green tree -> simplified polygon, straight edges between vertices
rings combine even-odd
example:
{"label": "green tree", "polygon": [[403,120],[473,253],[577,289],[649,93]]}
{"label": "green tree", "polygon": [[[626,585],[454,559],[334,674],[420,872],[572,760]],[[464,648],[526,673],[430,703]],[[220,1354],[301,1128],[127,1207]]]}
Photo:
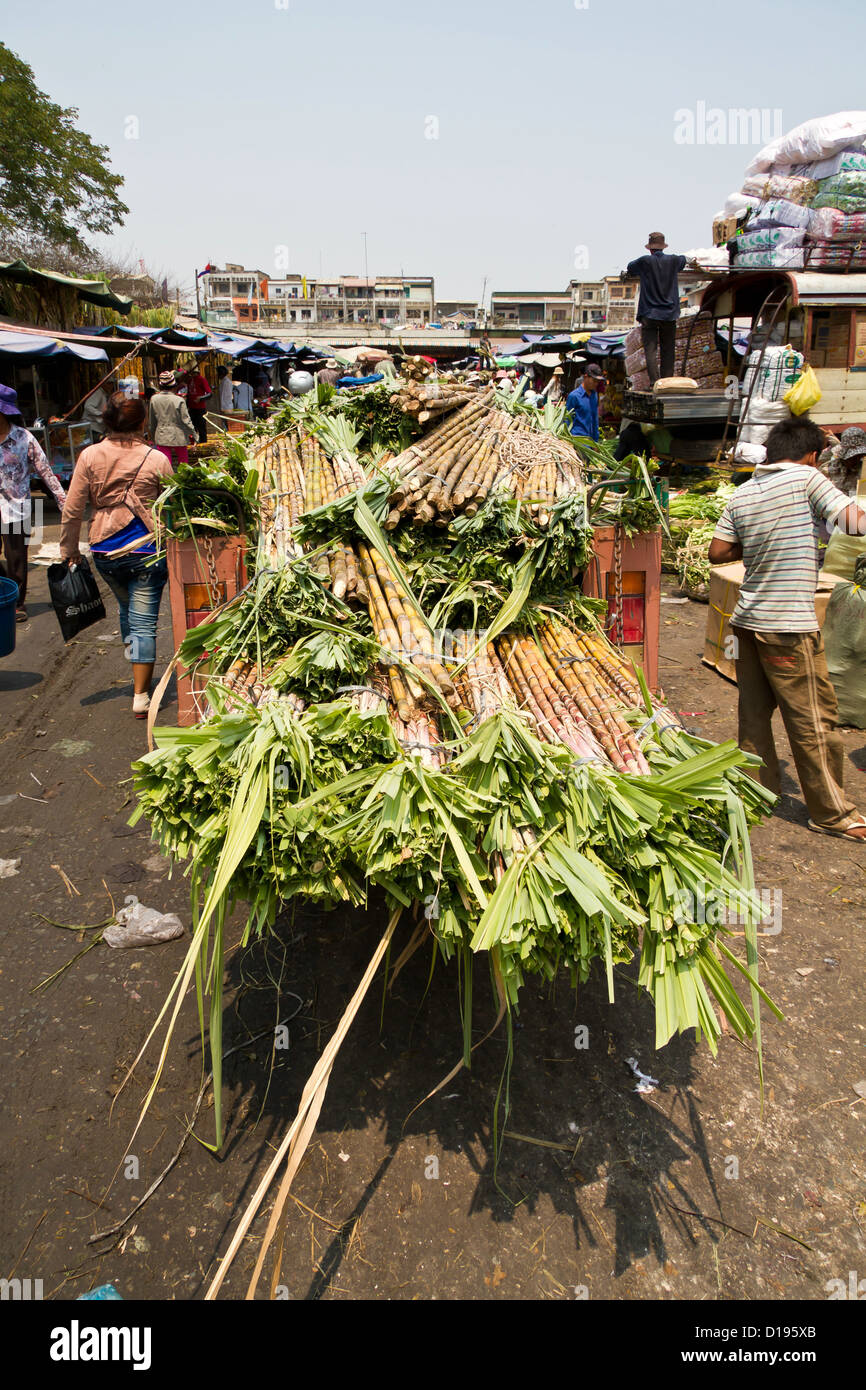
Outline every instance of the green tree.
{"label": "green tree", "polygon": [[110,171],[107,146],[96,145],[76,124],[78,110],[59,106],[37,87],[31,67],[0,42],[0,231],[41,238],[80,254],[88,253],[87,234],[106,233],[123,221],[128,209],[118,196],[124,177]]}

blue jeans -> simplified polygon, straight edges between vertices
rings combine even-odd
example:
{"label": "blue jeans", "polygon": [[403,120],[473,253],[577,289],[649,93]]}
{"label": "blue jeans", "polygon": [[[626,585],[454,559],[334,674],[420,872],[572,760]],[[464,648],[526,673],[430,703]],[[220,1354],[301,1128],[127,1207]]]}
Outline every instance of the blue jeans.
{"label": "blue jeans", "polygon": [[99,573],[106,581],[118,602],[122,638],[130,641],[130,658],[133,663],[152,664],[156,657],[156,629],[162,591],[167,581],[167,563],[164,557],[153,563],[152,557],[129,555],[114,557],[93,552],[92,557]]}

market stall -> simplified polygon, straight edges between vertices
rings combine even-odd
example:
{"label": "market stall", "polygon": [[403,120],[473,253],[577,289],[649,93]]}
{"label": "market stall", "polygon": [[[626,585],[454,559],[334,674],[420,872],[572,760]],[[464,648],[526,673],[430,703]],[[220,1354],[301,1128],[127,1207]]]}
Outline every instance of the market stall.
{"label": "market stall", "polygon": [[65,408],[86,392],[93,371],[104,370],[109,361],[106,351],[100,347],[27,332],[0,330],[0,381],[16,390],[26,425],[37,437],[54,471],[65,485],[70,479],[78,453],[92,441],[90,426],[76,418],[54,424]]}

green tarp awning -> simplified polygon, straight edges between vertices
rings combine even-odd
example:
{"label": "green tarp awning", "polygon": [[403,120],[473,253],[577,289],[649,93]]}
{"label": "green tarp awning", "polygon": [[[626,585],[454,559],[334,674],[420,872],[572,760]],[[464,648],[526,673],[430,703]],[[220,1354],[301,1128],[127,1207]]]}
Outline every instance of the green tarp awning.
{"label": "green tarp awning", "polygon": [[0,262],[0,277],[19,284],[32,286],[37,289],[54,287],[74,291],[82,301],[101,307],[112,309],[121,314],[130,313],[133,300],[114,294],[106,283],[100,280],[79,279],[52,272],[32,269],[20,260],[9,262]]}

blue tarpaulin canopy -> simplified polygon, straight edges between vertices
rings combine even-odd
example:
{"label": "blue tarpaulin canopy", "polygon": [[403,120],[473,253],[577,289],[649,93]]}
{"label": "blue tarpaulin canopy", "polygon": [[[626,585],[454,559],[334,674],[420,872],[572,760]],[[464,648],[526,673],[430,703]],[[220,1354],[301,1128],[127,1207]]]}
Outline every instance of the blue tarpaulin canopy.
{"label": "blue tarpaulin canopy", "polygon": [[295,355],[295,344],[286,344],[273,340],[267,340],[231,334],[212,333],[208,337],[209,346],[231,357],[244,358],[254,357],[260,360],[266,357],[272,360]]}
{"label": "blue tarpaulin canopy", "polygon": [[584,338],[584,334],[570,335],[558,335],[553,333],[541,334],[525,333],[521,335],[523,340],[528,346],[524,348],[512,349],[515,355],[526,351],[542,343],[546,350],[553,352],[558,351],[567,352],[582,344],[580,340]]}
{"label": "blue tarpaulin canopy", "polygon": [[625,358],[625,332],[592,333],[588,340],[581,347],[588,356]]}
{"label": "blue tarpaulin canopy", "polygon": [[114,325],[110,326],[78,326],[71,331],[84,336],[101,336],[108,335],[125,339],[160,342],[173,346],[203,347],[207,345],[207,334],[203,331],[192,332],[168,327],[153,327],[141,325]]}
{"label": "blue tarpaulin canopy", "polygon": [[88,345],[63,341],[28,333],[0,330],[0,357],[16,361],[23,364],[34,362],[41,359],[68,356],[91,362],[108,362],[109,358],[104,349]]}

